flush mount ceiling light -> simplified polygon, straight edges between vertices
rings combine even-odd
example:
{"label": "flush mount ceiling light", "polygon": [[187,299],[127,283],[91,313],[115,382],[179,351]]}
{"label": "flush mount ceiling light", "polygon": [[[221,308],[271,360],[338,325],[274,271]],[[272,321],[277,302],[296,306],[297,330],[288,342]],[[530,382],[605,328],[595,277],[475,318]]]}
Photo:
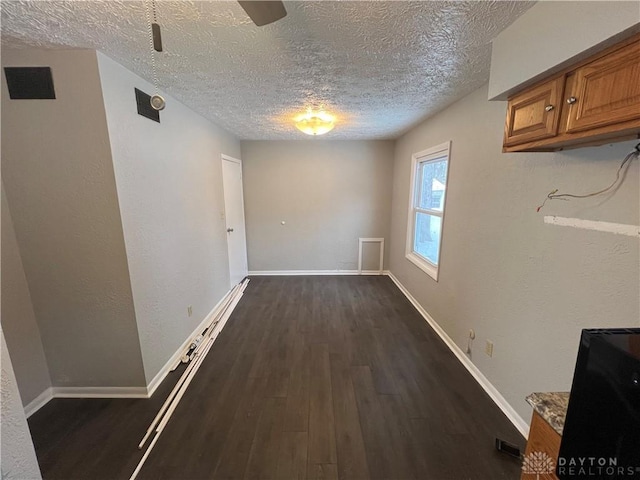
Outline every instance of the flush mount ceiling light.
{"label": "flush mount ceiling light", "polygon": [[314,136],[325,134],[333,129],[335,125],[335,117],[324,112],[314,112],[310,111],[295,118],[295,126],[301,131],[306,134]]}

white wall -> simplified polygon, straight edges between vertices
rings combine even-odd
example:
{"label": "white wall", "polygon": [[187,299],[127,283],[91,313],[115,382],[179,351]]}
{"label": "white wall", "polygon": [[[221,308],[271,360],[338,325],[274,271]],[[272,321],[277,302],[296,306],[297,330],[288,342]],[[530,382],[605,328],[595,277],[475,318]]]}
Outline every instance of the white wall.
{"label": "white wall", "polygon": [[[383,237],[389,239],[391,184],[393,164],[393,141],[327,141],[310,139],[299,141],[247,141],[242,143],[243,169],[249,271],[298,270],[357,270],[359,237]],[[378,269],[377,244],[368,250],[364,269]]]}
{"label": "white wall", "polygon": [[87,50],[12,50],[2,48],[2,66],[51,66],[56,95],[56,100],[9,100],[4,74],[2,80],[2,176],[31,297],[53,385],[61,387],[108,387],[145,386],[137,331],[105,114],[95,52]]}
{"label": "white wall", "polygon": [[[240,146],[238,140],[169,96],[159,124],[137,114],[134,86],[152,95],[154,89],[150,84],[99,52],[98,60],[121,214],[137,322],[147,384],[151,381],[180,346],[228,290],[229,283],[220,154],[240,157]],[[187,308],[191,304],[194,314],[188,318]]]}
{"label": "white wall", "polygon": [[2,266],[1,291],[2,328],[11,346],[10,354],[15,371],[23,404],[27,405],[50,387],[51,382],[39,330],[34,313],[26,277],[24,271],[11,217],[3,186],[1,197],[1,262]]}
{"label": "white wall", "polygon": [[522,86],[533,83],[545,76],[589,56],[593,49],[612,44],[621,36],[640,29],[640,2],[634,1],[540,1],[499,34],[492,44],[492,56],[488,98],[504,100]]}
{"label": "white wall", "polygon": [[[638,239],[598,232],[552,226],[542,223],[545,214],[638,225],[640,221],[639,189],[640,161],[633,162],[624,183],[614,195],[595,199],[551,202],[538,214],[535,209],[552,189],[582,193],[601,189],[613,180],[621,160],[635,146],[632,142],[553,153],[501,153],[506,102],[488,102],[485,86],[414,128],[397,141],[395,158],[390,269],[455,342],[464,350],[470,327],[476,331],[472,360],[522,417],[528,422],[532,411],[523,398],[533,391],[570,391],[581,328],[640,326],[640,309],[638,298],[640,276]],[[405,249],[411,154],[450,140],[452,145],[439,281],[434,281],[405,258]],[[493,358],[484,355],[484,343],[487,338],[495,343]]]}
{"label": "white wall", "polygon": [[2,479],[41,480],[41,476],[34,449],[24,412],[12,364],[5,341],[4,332],[0,328],[1,348],[0,411],[1,424],[0,433],[0,468]]}

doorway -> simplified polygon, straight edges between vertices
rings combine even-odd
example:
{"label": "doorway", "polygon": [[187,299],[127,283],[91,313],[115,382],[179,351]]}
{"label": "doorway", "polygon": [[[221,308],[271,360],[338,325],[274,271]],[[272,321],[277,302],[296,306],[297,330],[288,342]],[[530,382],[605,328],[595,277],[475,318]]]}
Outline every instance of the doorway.
{"label": "doorway", "polygon": [[248,271],[243,193],[242,178],[242,161],[222,154],[222,167],[225,213],[227,243],[229,262],[229,275],[231,288],[239,283],[248,275]]}

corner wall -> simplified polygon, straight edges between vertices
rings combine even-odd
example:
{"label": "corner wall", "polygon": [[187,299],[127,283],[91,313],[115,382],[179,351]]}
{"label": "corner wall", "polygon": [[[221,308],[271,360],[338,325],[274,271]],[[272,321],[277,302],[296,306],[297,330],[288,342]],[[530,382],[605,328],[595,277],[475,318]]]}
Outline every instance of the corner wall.
{"label": "corner wall", "polygon": [[2,177],[36,317],[53,386],[61,387],[144,387],[145,381],[132,296],[105,114],[95,50],[20,50],[2,49],[2,66],[51,66],[56,100],[9,100],[4,73],[2,79]]}
{"label": "corner wall", "polygon": [[[163,93],[167,104],[166,109],[160,112],[161,124],[137,115],[134,87],[153,95],[154,86],[99,52],[98,63],[119,202],[138,329],[147,385],[151,383],[176,351],[230,288],[224,214],[221,154],[240,157],[240,143],[235,137],[198,115],[175,99]],[[194,313],[189,318],[187,311],[190,304]]]}
{"label": "corner wall", "polygon": [[4,332],[0,328],[0,352],[1,358],[0,363],[1,367],[0,384],[0,415],[2,419],[2,427],[0,431],[0,443],[2,447],[0,451],[0,471],[2,478],[28,480],[38,480],[42,478],[36,456],[35,451],[22,405],[14,372],[5,341]]}
{"label": "corner wall", "polygon": [[[539,214],[535,209],[555,187],[567,192],[587,192],[601,189],[613,180],[621,161],[638,141],[552,153],[501,153],[506,102],[487,102],[488,87],[484,86],[408,132],[396,142],[392,216],[390,270],[464,352],[469,328],[476,330],[472,360],[526,422],[530,420],[531,410],[523,398],[534,391],[570,391],[581,328],[640,326],[640,258],[637,238],[543,224],[544,214],[638,225],[640,221],[640,161],[633,161],[624,183],[614,195],[582,200],[549,202]],[[452,144],[439,281],[434,281],[405,258],[411,154],[449,140]],[[495,343],[492,359],[484,354],[484,343],[487,338]]]}
{"label": "corner wall", "polygon": [[2,328],[11,346],[10,354],[16,375],[22,401],[25,406],[51,387],[51,383],[39,329],[36,320],[17,242],[11,216],[3,187],[2,186],[1,201],[1,259],[2,269],[0,294],[2,318]]}
{"label": "corner wall", "polygon": [[[299,141],[242,141],[243,168],[249,271],[313,270],[356,270],[358,266],[358,237],[384,237],[388,251],[392,176],[393,172],[393,141],[337,141],[308,139]],[[377,270],[378,266],[378,244],[363,248],[363,269]]]}

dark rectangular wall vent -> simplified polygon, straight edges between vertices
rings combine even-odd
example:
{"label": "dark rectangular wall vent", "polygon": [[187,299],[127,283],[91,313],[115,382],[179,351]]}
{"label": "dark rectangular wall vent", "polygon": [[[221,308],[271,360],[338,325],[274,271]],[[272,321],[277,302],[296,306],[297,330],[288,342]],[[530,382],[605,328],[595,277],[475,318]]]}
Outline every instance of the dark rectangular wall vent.
{"label": "dark rectangular wall vent", "polygon": [[51,71],[51,67],[4,67],[10,99],[56,99]]}
{"label": "dark rectangular wall vent", "polygon": [[151,97],[147,94],[139,89],[135,88],[135,92],[137,105],[137,113],[156,122],[160,123],[160,112],[152,108],[150,101]]}

